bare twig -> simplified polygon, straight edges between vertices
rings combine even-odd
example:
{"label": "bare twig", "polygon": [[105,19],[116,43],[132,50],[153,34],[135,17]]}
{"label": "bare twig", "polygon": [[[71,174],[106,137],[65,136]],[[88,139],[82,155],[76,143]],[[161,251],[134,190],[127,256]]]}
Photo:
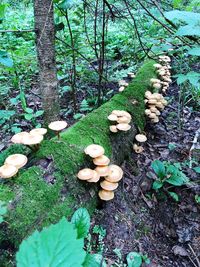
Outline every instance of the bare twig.
{"label": "bare twig", "polygon": [[194,259],[196,260],[197,264],[198,267],[200,267],[200,261],[198,257],[190,244],[188,244],[188,246],[192,253],[195,258]]}

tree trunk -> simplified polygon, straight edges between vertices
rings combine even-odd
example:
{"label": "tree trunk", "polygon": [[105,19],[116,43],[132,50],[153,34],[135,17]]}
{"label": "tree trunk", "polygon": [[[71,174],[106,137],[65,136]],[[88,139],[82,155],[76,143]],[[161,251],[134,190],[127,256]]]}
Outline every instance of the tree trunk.
{"label": "tree trunk", "polygon": [[59,116],[58,86],[58,83],[56,75],[55,49],[55,30],[54,23],[53,0],[34,0],[34,13],[35,23],[36,41],[38,61],[40,70],[40,87],[41,93],[44,112],[44,118],[46,124],[58,118]]}

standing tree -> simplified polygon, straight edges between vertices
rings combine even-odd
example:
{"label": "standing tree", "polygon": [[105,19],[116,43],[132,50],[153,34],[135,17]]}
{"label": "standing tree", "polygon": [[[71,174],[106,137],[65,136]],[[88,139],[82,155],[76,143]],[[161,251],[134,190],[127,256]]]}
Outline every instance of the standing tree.
{"label": "standing tree", "polygon": [[53,0],[34,0],[34,11],[35,23],[36,41],[38,61],[40,69],[40,87],[43,105],[44,113],[44,117],[45,123],[47,123],[58,118],[59,116],[59,110],[58,87],[58,83],[56,73],[55,50],[55,30],[54,19]]}

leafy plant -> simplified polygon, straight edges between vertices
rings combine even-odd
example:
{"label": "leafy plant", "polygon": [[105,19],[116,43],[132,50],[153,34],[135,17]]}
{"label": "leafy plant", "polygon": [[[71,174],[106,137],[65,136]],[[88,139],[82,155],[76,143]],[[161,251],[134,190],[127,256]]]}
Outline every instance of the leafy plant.
{"label": "leafy plant", "polygon": [[[168,162],[163,162],[159,160],[155,160],[151,165],[151,166],[153,169],[157,176],[157,180],[154,181],[153,185],[153,189],[156,190],[160,189],[161,188],[167,183],[171,184],[175,186],[181,186],[189,182],[189,180],[185,174],[181,171],[181,165],[176,163],[172,164]],[[172,193],[171,196],[173,195]]]}
{"label": "leafy plant", "polygon": [[0,222],[1,224],[4,220],[3,216],[7,213],[7,208],[5,202],[0,201]]}
{"label": "leafy plant", "polygon": [[145,262],[147,264],[151,263],[150,262],[150,261],[146,255],[143,255],[139,253],[135,252],[130,252],[127,256],[127,260],[128,266],[126,267],[141,267],[143,262]]}
{"label": "leafy plant", "polygon": [[70,223],[63,217],[57,224],[51,225],[47,228],[44,228],[41,232],[35,231],[32,235],[22,242],[16,256],[17,263],[17,267],[24,267],[31,266],[38,267],[42,266],[57,267],[61,267],[72,266],[77,267],[81,266],[86,267],[98,267],[102,261],[104,267],[106,266],[104,261],[102,260],[102,256],[97,254],[91,255],[85,253],[87,252],[83,249],[84,243],[84,238],[88,233],[90,225],[90,217],[86,209],[80,208],[74,214]]}

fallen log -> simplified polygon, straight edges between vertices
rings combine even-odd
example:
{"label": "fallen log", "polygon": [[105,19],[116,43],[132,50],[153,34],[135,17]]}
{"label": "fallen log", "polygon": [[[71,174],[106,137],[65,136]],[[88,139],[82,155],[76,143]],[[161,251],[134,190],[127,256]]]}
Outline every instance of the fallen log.
{"label": "fallen log", "polygon": [[[80,169],[91,165],[91,161],[84,153],[84,148],[88,145],[93,143],[101,145],[105,148],[105,154],[111,159],[111,163],[118,164],[122,163],[126,157],[128,157],[132,148],[133,141],[138,129],[143,130],[145,123],[145,117],[144,112],[145,108],[144,99],[144,94],[146,90],[152,90],[150,86],[150,78],[156,78],[155,68],[153,67],[154,61],[148,61],[141,67],[133,81],[129,85],[123,92],[116,95],[109,101],[82,119],[63,133],[60,140],[56,138],[43,141],[39,149],[36,153],[29,155],[29,164],[24,170],[22,169],[17,177],[8,181],[3,181],[0,185],[0,200],[8,202],[9,210],[5,218],[5,222],[1,224],[0,235],[0,262],[7,262],[13,256],[9,254],[9,248],[17,249],[22,240],[32,233],[36,229],[40,230],[43,227],[56,222],[63,216],[69,217],[77,207],[83,206],[87,208],[91,214],[97,205],[98,197],[98,188],[97,184],[92,184],[78,180],[75,175]],[[115,109],[129,111],[132,116],[131,129],[127,132],[112,133],[108,130],[110,124],[106,117]],[[14,153],[25,152],[23,146],[13,146],[0,155],[0,162],[2,163],[7,155]]]}

